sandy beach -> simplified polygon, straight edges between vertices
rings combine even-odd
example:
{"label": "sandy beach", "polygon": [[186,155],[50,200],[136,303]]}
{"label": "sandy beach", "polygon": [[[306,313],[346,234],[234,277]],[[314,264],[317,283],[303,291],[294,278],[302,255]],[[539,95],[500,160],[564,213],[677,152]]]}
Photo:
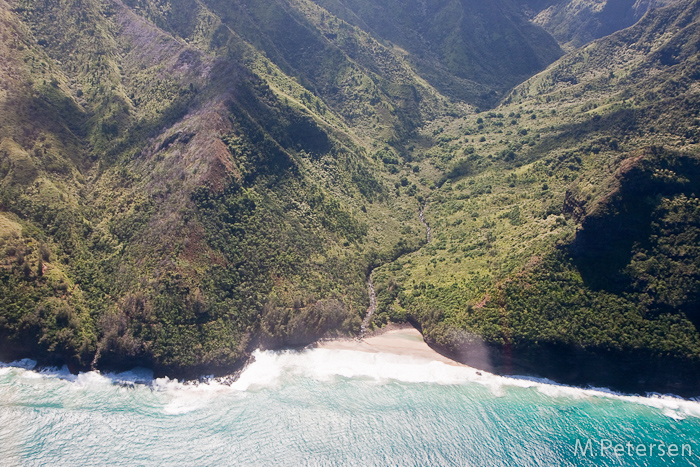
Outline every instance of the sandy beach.
{"label": "sandy beach", "polygon": [[456,366],[465,366],[438,353],[429,347],[424,341],[420,332],[414,328],[410,327],[402,327],[400,328],[391,329],[360,341],[353,339],[346,339],[332,340],[321,342],[317,345],[317,348],[343,350],[355,350],[373,353],[389,353],[401,355],[405,355],[428,360],[437,361]]}

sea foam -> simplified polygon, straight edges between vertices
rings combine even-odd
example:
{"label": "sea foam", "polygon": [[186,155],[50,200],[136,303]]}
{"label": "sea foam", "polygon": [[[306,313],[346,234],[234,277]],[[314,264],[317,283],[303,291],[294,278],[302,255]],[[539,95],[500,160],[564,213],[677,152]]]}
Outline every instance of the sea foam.
{"label": "sea foam", "polygon": [[700,402],[669,395],[651,394],[646,396],[622,394],[605,388],[582,388],[558,384],[546,379],[500,376],[466,366],[449,364],[424,358],[386,353],[372,353],[354,350],[313,348],[300,351],[254,351],[252,360],[236,380],[232,382],[225,378],[210,378],[195,382],[167,378],[154,378],[150,370],[140,369],[119,373],[84,372],[74,376],[65,368],[47,368],[35,370],[36,362],[28,359],[0,365],[0,373],[14,369],[24,378],[56,378],[67,381],[79,388],[112,385],[123,387],[142,387],[168,395],[168,401],[164,412],[175,414],[195,410],[218,396],[239,394],[278,387],[293,378],[307,378],[319,381],[332,381],[338,378],[357,379],[376,384],[404,383],[409,384],[465,385],[477,384],[489,389],[494,396],[503,397],[509,389],[531,389],[553,399],[576,399],[589,398],[612,399],[648,406],[661,411],[665,416],[678,420],[688,417],[700,418]]}

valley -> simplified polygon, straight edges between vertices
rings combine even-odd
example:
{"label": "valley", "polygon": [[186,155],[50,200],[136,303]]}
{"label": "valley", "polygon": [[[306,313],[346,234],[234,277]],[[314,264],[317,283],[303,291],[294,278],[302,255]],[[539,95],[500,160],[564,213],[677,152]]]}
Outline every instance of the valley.
{"label": "valley", "polygon": [[228,373],[244,364],[255,349],[301,348],[322,338],[361,336],[390,323],[413,323],[432,347],[461,362],[495,373],[538,375],[577,385],[598,384],[632,392],[646,390],[690,395],[700,382],[700,253],[698,249],[700,101],[700,2],[639,2],[596,9],[594,2],[536,1],[404,3],[387,0],[231,0],[0,0],[0,253],[0,357],[6,360],[30,356],[46,364],[67,364],[74,369],[125,369],[144,365],[159,374],[183,377]]}

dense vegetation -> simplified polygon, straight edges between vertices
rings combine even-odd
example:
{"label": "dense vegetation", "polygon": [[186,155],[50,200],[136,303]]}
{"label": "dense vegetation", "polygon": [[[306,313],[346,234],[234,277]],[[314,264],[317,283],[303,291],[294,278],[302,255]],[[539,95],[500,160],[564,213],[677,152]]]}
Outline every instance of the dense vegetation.
{"label": "dense vegetation", "polygon": [[[282,3],[267,5],[173,1],[165,8],[158,2],[119,3],[96,1],[30,2],[3,3],[3,77],[8,77],[3,96],[1,163],[3,286],[0,330],[5,358],[29,353],[50,361],[65,361],[76,366],[122,367],[138,363],[176,374],[231,370],[256,345],[306,344],[324,335],[349,335],[356,332],[368,302],[365,285],[368,269],[419,246],[417,200],[409,196],[394,198],[392,184],[410,172],[400,142],[429,116],[444,111],[449,102],[423,83],[398,56],[341,20],[329,20],[315,4],[299,3],[292,12]],[[316,50],[307,58],[278,47]],[[243,20],[238,13],[244,8],[261,18]],[[275,29],[274,16],[278,14],[288,30]],[[333,30],[340,43],[325,38]],[[318,63],[316,56],[328,57],[329,63]],[[290,34],[301,42],[289,44]]]}
{"label": "dense vegetation", "polygon": [[[62,0],[58,1],[0,0],[0,291],[0,354],[6,359],[30,354],[48,362],[103,368],[142,364],[178,376],[231,371],[256,347],[301,346],[325,336],[356,335],[368,303],[366,280],[372,270],[379,304],[371,326],[407,320],[420,327],[429,343],[470,363],[504,372],[526,371],[580,383],[642,381],[650,387],[684,392],[697,383],[700,372],[699,289],[700,182],[699,3],[687,0],[648,13],[638,24],[569,53],[533,77],[563,53],[554,38],[568,49],[630,24],[656,3],[619,4],[625,15],[606,10],[566,19],[573,2],[441,2],[422,9],[416,2],[321,0],[230,1],[212,0]],[[418,214],[422,207],[433,234],[429,244]],[[555,37],[526,19],[530,14]]]}
{"label": "dense vegetation", "polygon": [[524,0],[525,4],[529,7],[534,23],[540,25],[555,37],[565,50],[573,50],[591,41],[611,34],[617,31],[631,26],[644,16],[648,11],[672,4],[678,0],[622,0],[601,2],[593,0]]}
{"label": "dense vegetation", "polygon": [[[700,373],[700,337],[698,333],[697,256],[698,151],[697,140],[699,97],[693,83],[697,80],[696,57],[698,3],[688,2],[649,15],[634,28],[613,35],[567,57],[515,89],[500,108],[454,121],[438,122],[425,129],[438,135],[437,144],[421,172],[432,166],[444,174],[435,184],[427,213],[436,239],[433,243],[376,273],[382,308],[378,320],[403,314],[421,326],[427,340],[467,361],[505,371],[526,371],[582,383],[594,382],[634,389],[637,380],[651,381],[647,387],[691,393]],[[612,354],[621,372],[603,375]],[[570,367],[589,365],[577,375],[569,375]],[[564,360],[552,361],[555,354],[568,355]]]}

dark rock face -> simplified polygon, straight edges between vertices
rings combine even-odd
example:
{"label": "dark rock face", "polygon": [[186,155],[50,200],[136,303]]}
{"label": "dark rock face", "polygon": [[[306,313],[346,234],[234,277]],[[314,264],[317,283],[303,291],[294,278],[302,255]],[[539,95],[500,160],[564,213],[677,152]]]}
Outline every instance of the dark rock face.
{"label": "dark rock face", "polygon": [[[573,257],[586,282],[595,287],[618,292],[635,290],[641,286],[640,271],[633,269],[633,257],[641,258],[656,254],[666,257],[674,257],[688,266],[698,261],[695,248],[692,244],[696,239],[693,235],[677,237],[675,221],[669,218],[667,203],[686,225],[682,228],[687,235],[692,232],[697,221],[693,201],[696,193],[700,193],[700,161],[692,155],[674,153],[657,148],[650,148],[639,155],[630,157],[616,173],[612,191],[603,194],[593,203],[586,204],[583,200],[577,200],[570,190],[564,208],[580,222],[580,228],[570,248]],[[695,293],[689,290],[684,292],[688,303],[682,307],[696,308]],[[675,239],[672,245],[665,243],[670,239]]]}
{"label": "dark rock face", "polygon": [[555,345],[518,347],[492,345],[465,345],[454,348],[447,348],[431,344],[436,351],[472,367],[500,375],[525,376],[536,378],[546,378],[561,384],[588,387],[607,388],[624,393],[641,394],[652,393],[671,394],[691,398],[700,396],[700,363],[693,360],[684,361],[674,358],[661,357],[642,352],[614,352],[599,350],[589,350],[578,347]]}

